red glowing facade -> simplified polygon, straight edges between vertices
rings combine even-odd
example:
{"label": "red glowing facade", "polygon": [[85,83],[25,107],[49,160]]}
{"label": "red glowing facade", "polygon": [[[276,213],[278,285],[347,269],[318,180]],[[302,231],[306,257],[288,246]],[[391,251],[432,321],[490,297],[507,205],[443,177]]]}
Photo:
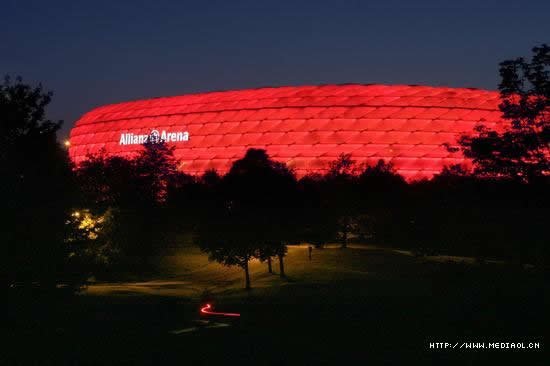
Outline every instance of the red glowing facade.
{"label": "red glowing facade", "polygon": [[498,108],[499,96],[497,92],[473,89],[398,85],[394,86],[349,84],[293,87],[274,87],[244,90],[206,93],[135,101],[103,106],[90,111],[77,121],[70,134],[70,156],[77,164],[89,156],[103,151],[108,154],[131,156],[141,149],[141,145],[151,134],[173,145],[182,170],[191,174],[200,174],[211,168],[225,174],[233,161],[242,157],[248,148],[263,148],[273,159],[287,163],[300,176],[310,173],[326,171],[328,164],[343,153],[350,153],[357,163],[375,164],[380,158],[392,162],[397,171],[409,180],[432,176],[441,171],[444,166],[466,162],[461,153],[450,153],[444,144],[454,145],[460,133],[471,132],[475,125],[481,123],[491,128],[499,127],[502,117]]}

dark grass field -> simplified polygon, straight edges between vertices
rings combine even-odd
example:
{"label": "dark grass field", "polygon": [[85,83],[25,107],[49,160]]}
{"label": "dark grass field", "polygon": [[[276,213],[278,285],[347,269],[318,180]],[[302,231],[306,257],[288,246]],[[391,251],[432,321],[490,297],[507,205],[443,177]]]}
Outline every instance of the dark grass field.
{"label": "dark grass field", "polygon": [[[367,364],[380,363],[423,365],[428,364],[498,364],[547,365],[548,286],[544,279],[545,272],[503,264],[482,265],[429,260],[381,249],[361,248],[315,250],[313,260],[309,262],[304,247],[290,248],[287,264],[288,281],[265,273],[265,264],[253,263],[253,289],[249,294],[241,289],[240,272],[210,263],[195,250],[179,253],[163,262],[164,273],[148,280],[91,286],[83,295],[52,299],[37,293],[13,296],[9,299],[5,319],[2,364],[71,365],[124,364],[133,365],[161,364],[214,365],[234,364],[267,365]],[[541,350],[499,350],[429,349],[429,342],[540,342]],[[241,313],[241,318],[233,319],[200,316],[199,311],[203,290],[208,290],[217,310]],[[210,324],[222,322],[231,326],[220,328],[208,328],[196,319],[210,320]],[[176,335],[170,332],[196,326],[196,331]]]}

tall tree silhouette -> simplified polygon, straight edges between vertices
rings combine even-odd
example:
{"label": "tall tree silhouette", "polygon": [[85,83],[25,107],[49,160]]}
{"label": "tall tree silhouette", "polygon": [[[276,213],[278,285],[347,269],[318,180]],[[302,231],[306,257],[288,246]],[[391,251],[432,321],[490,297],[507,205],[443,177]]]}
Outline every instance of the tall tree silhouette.
{"label": "tall tree silhouette", "polygon": [[465,155],[473,160],[475,173],[481,176],[498,177],[506,177],[528,182],[550,175],[550,47],[544,44],[539,47],[533,48],[533,54],[530,61],[520,58],[505,61],[500,64],[500,71],[501,81],[499,87],[502,102],[499,107],[510,124],[503,133],[481,126],[476,127],[475,134],[462,136],[459,141]]}
{"label": "tall tree silhouette", "polygon": [[[370,237],[378,242],[388,242],[394,236],[400,232],[409,220],[404,220],[407,215],[408,207],[406,194],[408,187],[404,178],[397,173],[391,164],[381,159],[376,164],[363,167],[357,178],[357,195],[356,199],[361,208],[358,223],[360,234],[365,237]],[[396,227],[401,227],[397,231]]]}
{"label": "tall tree silhouette", "polygon": [[271,160],[264,149],[249,149],[243,158],[234,162],[229,172],[224,178],[225,191],[235,210],[246,225],[249,232],[253,234],[256,245],[259,249],[258,256],[269,263],[271,257],[276,256],[279,261],[279,272],[281,277],[285,277],[284,258],[286,254],[286,243],[294,239],[296,230],[295,212],[292,208],[296,201],[296,180],[294,175],[285,164]]}
{"label": "tall tree silhouette", "polygon": [[234,162],[230,170],[223,178],[221,185],[221,200],[223,204],[219,206],[218,213],[201,231],[200,240],[202,249],[209,253],[211,258],[227,265],[238,265],[244,268],[246,287],[250,288],[248,262],[253,256],[264,260],[277,255],[279,261],[280,276],[285,277],[284,258],[286,251],[286,243],[292,240],[295,226],[295,222],[290,204],[295,199],[296,183],[293,173],[283,164],[271,160],[264,150],[249,149],[243,158]]}
{"label": "tall tree silhouette", "polygon": [[50,120],[45,117],[46,108],[51,101],[52,93],[45,91],[41,85],[34,87],[24,83],[20,77],[13,81],[7,76],[0,85],[0,170],[2,175],[0,231],[0,242],[6,259],[2,266],[0,282],[7,283],[16,281],[23,282],[39,282],[43,284],[55,284],[62,276],[67,252],[64,243],[65,221],[68,216],[72,195],[72,173],[66,150],[56,141],[56,134],[63,122]]}
{"label": "tall tree silhouette", "polygon": [[136,157],[128,158],[100,154],[90,157],[78,166],[77,176],[83,195],[82,206],[97,215],[106,215],[109,219],[104,226],[103,235],[110,235],[109,241],[113,253],[119,254],[117,265],[119,269],[142,272],[150,268],[150,259],[164,248],[172,233],[171,226],[175,224],[167,207],[167,199],[170,187],[179,184],[182,173],[177,172],[177,161],[173,155],[173,149],[167,146],[165,142],[150,138]]}
{"label": "tall tree silhouette", "polygon": [[336,160],[330,163],[328,172],[325,177],[325,189],[324,193],[329,200],[330,211],[335,215],[335,219],[337,231],[335,235],[340,242],[342,248],[346,248],[351,235],[355,230],[357,224],[356,220],[359,211],[357,185],[357,175],[358,169],[350,154],[341,154]]}
{"label": "tall tree silhouette", "polygon": [[142,200],[143,203],[154,205],[165,201],[167,192],[167,188],[169,184],[177,175],[178,162],[173,153],[174,147],[170,147],[163,141],[150,138],[147,142],[143,144],[144,148],[135,159],[136,173],[136,177],[138,186],[141,190]]}
{"label": "tall tree silhouette", "polygon": [[134,158],[135,180],[135,188],[139,195],[139,200],[130,211],[126,212],[123,222],[133,226],[128,228],[132,232],[135,239],[126,249],[126,254],[130,257],[136,259],[139,266],[138,271],[153,269],[152,261],[165,247],[171,239],[170,230],[170,211],[167,207],[167,199],[170,185],[180,175],[177,170],[178,162],[173,153],[174,148],[169,146],[163,141],[159,139],[154,139],[152,135],[144,145],[144,149]]}
{"label": "tall tree silhouette", "polygon": [[301,213],[298,221],[301,227],[300,234],[301,240],[312,243],[318,248],[322,247],[326,243],[334,239],[337,231],[337,216],[330,206],[331,202],[326,193],[326,183],[325,176],[318,174],[310,174],[301,178],[298,183],[299,194],[301,207],[299,212]]}

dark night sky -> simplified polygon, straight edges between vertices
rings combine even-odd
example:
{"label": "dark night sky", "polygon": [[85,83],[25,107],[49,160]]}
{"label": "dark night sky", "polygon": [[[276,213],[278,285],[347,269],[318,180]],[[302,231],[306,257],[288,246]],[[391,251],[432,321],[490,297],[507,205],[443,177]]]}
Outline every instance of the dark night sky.
{"label": "dark night sky", "polygon": [[550,41],[550,1],[467,0],[447,2],[442,0],[330,1],[261,1],[205,1],[77,0],[42,1],[0,0],[0,74],[22,75],[26,82],[41,82],[56,94],[48,112],[50,118],[65,120],[64,135],[79,116],[98,105],[148,97],[175,95],[194,92],[267,86],[357,82],[362,83],[392,83],[460,86],[496,89],[498,81],[498,61],[528,54],[533,46]]}

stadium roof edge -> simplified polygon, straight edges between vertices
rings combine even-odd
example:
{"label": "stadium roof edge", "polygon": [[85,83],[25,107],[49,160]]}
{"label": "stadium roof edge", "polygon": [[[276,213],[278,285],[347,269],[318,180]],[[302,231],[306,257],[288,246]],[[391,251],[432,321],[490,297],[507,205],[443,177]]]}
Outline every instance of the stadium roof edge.
{"label": "stadium roof edge", "polygon": [[195,92],[173,95],[148,97],[125,100],[117,102],[98,105],[92,107],[86,112],[80,116],[79,120],[85,115],[98,109],[123,104],[167,98],[174,98],[186,96],[190,96],[205,95],[219,93],[247,91],[266,89],[291,88],[306,88],[338,86],[377,86],[400,87],[406,87],[439,88],[447,88],[459,90],[476,90],[484,92],[496,92],[496,90],[492,90],[474,87],[459,87],[438,85],[410,84],[360,83],[349,82],[351,83],[329,83],[313,84],[269,86],[269,85],[247,88],[225,89],[211,90],[203,92]]}

